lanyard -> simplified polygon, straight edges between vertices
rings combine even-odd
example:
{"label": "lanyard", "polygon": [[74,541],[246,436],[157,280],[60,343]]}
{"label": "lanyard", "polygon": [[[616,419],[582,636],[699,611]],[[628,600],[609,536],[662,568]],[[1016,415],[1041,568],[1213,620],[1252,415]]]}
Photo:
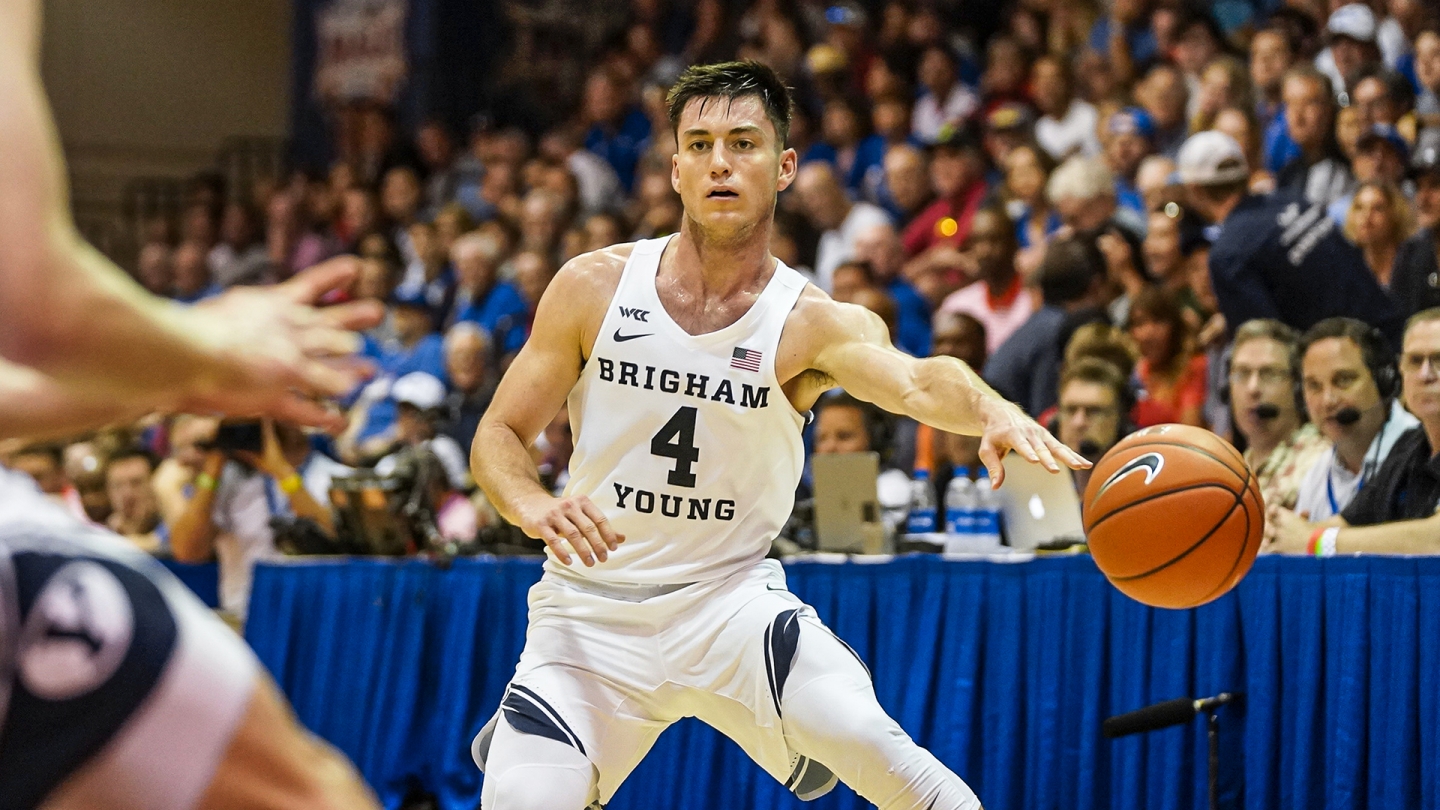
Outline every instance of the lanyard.
{"label": "lanyard", "polygon": [[[1352,493],[1358,493],[1363,487],[1367,478],[1373,467],[1378,466],[1380,452],[1384,437],[1385,430],[1388,425],[1388,418],[1386,423],[1382,425],[1379,435],[1375,441],[1375,451],[1373,460],[1368,458],[1363,461],[1359,479]],[[1333,483],[1333,470],[1326,470],[1326,488],[1327,496],[1332,515],[1340,515],[1341,509],[1334,494]],[[1332,449],[1332,466],[1338,458],[1338,449]]]}
{"label": "lanyard", "polygon": [[[1336,498],[1333,487],[1333,472],[1327,469],[1326,478],[1326,492],[1332,516],[1341,514],[1341,510]],[[1364,486],[1366,475],[1368,472],[1368,466],[1362,467],[1362,472],[1354,491],[1357,492]]]}

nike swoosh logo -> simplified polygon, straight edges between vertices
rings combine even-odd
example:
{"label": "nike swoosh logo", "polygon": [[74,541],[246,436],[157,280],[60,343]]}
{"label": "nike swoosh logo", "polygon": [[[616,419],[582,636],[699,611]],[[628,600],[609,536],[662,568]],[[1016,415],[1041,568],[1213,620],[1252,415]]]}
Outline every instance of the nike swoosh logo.
{"label": "nike swoosh logo", "polygon": [[640,338],[653,335],[653,333],[644,333],[628,335],[622,335],[620,329],[617,328],[613,337],[616,342],[623,342]]}

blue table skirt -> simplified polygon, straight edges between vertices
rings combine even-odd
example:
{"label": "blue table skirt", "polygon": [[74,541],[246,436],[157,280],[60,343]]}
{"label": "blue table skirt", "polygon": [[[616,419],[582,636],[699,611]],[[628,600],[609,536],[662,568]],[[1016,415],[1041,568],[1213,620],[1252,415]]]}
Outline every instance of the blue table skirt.
{"label": "blue table skirt", "polygon": [[218,565],[214,562],[190,564],[177,562],[171,559],[160,559],[161,563],[184,584],[208,607],[217,608],[219,604],[218,597]]}
{"label": "blue table skirt", "polygon": [[[1206,807],[1203,723],[1110,742],[1098,733],[1104,717],[1177,696],[1244,691],[1245,704],[1222,711],[1222,806],[1239,808],[1440,808],[1440,558],[1261,559],[1236,592],[1198,610],[1168,611],[1145,608],[1111,589],[1086,557],[1049,558],[1018,565],[911,557],[880,564],[802,562],[787,566],[791,588],[870,663],[880,701],[910,734],[968,781],[990,810],[1092,809],[1181,810]],[[541,574],[537,560],[473,559],[443,569],[421,561],[322,561],[259,566],[246,636],[294,703],[302,721],[350,755],[390,808],[415,785],[438,794],[443,808],[477,808],[481,777],[468,756],[469,740],[494,711],[523,645],[527,589]],[[689,719],[668,731],[610,804],[611,810],[739,810],[743,808],[860,808],[869,806],[845,788],[805,806],[746,759],[736,745]]]}

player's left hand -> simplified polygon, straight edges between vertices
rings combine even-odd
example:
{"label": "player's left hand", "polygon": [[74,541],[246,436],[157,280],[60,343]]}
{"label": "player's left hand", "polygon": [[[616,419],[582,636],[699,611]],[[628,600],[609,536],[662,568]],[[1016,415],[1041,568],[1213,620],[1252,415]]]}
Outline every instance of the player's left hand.
{"label": "player's left hand", "polygon": [[1260,549],[1260,553],[1303,554],[1308,552],[1309,541],[1316,527],[1294,511],[1277,506],[1272,506],[1267,509],[1265,531],[1265,542]]}
{"label": "player's left hand", "polygon": [[1028,461],[1042,465],[1051,472],[1059,473],[1061,463],[1072,469],[1087,469],[1092,463],[1067,447],[1014,404],[996,397],[987,399],[981,407],[984,428],[978,457],[986,465],[993,488],[998,488],[1005,480],[1002,459],[1011,449]]}
{"label": "player's left hand", "polygon": [[321,308],[318,304],[330,291],[348,286],[359,269],[353,257],[338,257],[302,272],[283,284],[264,288],[236,288],[194,307],[191,327],[199,344],[207,347],[214,360],[211,374],[195,381],[195,388],[182,396],[174,411],[271,416],[285,421],[337,431],[345,427],[345,419],[316,400],[345,394],[370,375],[370,365],[356,356],[362,345],[357,331],[375,325],[383,316],[383,309],[372,300]]}

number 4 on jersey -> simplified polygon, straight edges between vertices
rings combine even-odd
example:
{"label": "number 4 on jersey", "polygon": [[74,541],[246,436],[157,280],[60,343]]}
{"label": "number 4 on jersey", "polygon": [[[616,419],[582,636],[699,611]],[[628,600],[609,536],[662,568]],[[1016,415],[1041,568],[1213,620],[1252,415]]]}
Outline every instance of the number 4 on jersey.
{"label": "number 4 on jersey", "polygon": [[653,455],[675,459],[675,468],[669,472],[667,480],[670,485],[692,488],[696,486],[696,477],[691,468],[698,459],[700,453],[694,442],[697,408],[688,406],[681,407],[667,423],[653,436],[650,448]]}

